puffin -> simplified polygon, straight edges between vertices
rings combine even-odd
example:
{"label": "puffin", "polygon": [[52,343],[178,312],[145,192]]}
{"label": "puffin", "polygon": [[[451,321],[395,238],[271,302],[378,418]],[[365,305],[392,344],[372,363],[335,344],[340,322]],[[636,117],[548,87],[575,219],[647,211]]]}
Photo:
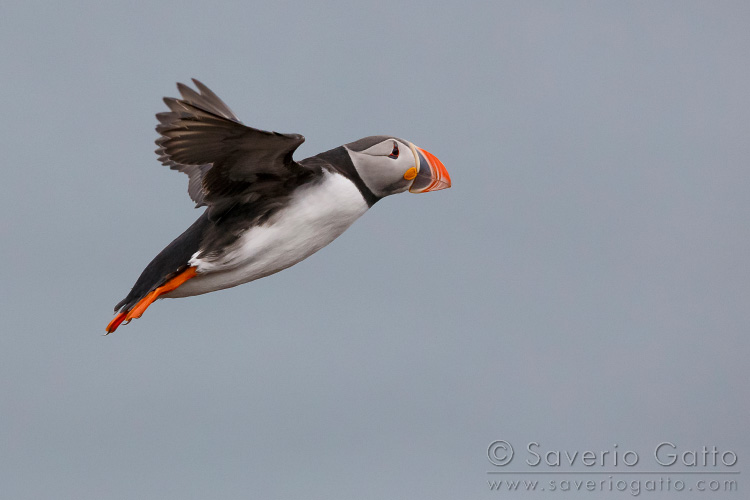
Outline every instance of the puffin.
{"label": "puffin", "polygon": [[126,297],[115,306],[115,316],[106,327],[106,335],[140,316],[156,299],[194,296],[232,287],[274,274],[298,263],[330,243],[382,198],[402,192],[423,193],[451,187],[450,177],[444,165],[436,156],[406,140],[386,135],[369,136],[299,161],[293,160],[293,153],[306,139],[301,135],[265,131],[244,125],[222,100],[200,81],[193,79],[195,89],[181,83],[176,84],[181,98],[163,98],[168,110],[157,114],[157,154],[161,163],[188,176],[188,193],[197,208],[206,207],[201,216],[186,230],[159,253],[145,268]]}

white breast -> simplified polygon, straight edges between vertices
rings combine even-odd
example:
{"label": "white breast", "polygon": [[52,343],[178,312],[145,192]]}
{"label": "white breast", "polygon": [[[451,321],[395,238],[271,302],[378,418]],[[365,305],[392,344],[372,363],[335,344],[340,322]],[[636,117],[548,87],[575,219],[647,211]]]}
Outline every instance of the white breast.
{"label": "white breast", "polygon": [[198,275],[164,297],[182,297],[200,294],[235,286],[273,274],[297,263],[324,247],[341,234],[369,208],[357,187],[342,175],[325,172],[323,181],[315,185],[298,188],[287,207],[281,210],[265,224],[249,229],[229,249],[216,259],[199,259],[195,254],[188,264],[197,267]]}

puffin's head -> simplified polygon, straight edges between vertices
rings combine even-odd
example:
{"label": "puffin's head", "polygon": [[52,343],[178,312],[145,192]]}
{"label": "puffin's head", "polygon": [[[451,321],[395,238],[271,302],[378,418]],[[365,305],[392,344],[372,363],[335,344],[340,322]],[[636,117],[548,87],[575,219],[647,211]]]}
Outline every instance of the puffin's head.
{"label": "puffin's head", "polygon": [[408,190],[413,193],[420,193],[448,188],[452,185],[449,175],[443,164],[437,157],[405,140],[389,136],[370,136],[348,144],[344,145],[358,173],[366,185],[375,195],[382,197]]}

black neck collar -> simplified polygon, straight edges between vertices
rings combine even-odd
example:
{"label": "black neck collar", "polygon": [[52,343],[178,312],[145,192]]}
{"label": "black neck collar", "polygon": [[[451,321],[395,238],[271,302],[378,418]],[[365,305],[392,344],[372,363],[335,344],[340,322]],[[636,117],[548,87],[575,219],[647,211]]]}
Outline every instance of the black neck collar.
{"label": "black neck collar", "polygon": [[353,163],[349,154],[344,145],[316,155],[316,157],[323,160],[334,170],[350,180],[356,185],[366,202],[369,208],[382,198],[374,194],[364,182]]}

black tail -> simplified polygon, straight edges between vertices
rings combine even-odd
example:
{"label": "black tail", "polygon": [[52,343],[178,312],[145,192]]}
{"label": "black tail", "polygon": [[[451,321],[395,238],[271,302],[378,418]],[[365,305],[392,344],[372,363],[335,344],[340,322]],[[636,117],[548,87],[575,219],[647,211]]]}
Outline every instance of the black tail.
{"label": "black tail", "polygon": [[203,234],[208,222],[207,211],[184,232],[160,252],[145,268],[128,295],[116,305],[114,309],[115,313],[128,311],[151,291],[162,285],[172,277],[187,269],[190,258],[199,250]]}

